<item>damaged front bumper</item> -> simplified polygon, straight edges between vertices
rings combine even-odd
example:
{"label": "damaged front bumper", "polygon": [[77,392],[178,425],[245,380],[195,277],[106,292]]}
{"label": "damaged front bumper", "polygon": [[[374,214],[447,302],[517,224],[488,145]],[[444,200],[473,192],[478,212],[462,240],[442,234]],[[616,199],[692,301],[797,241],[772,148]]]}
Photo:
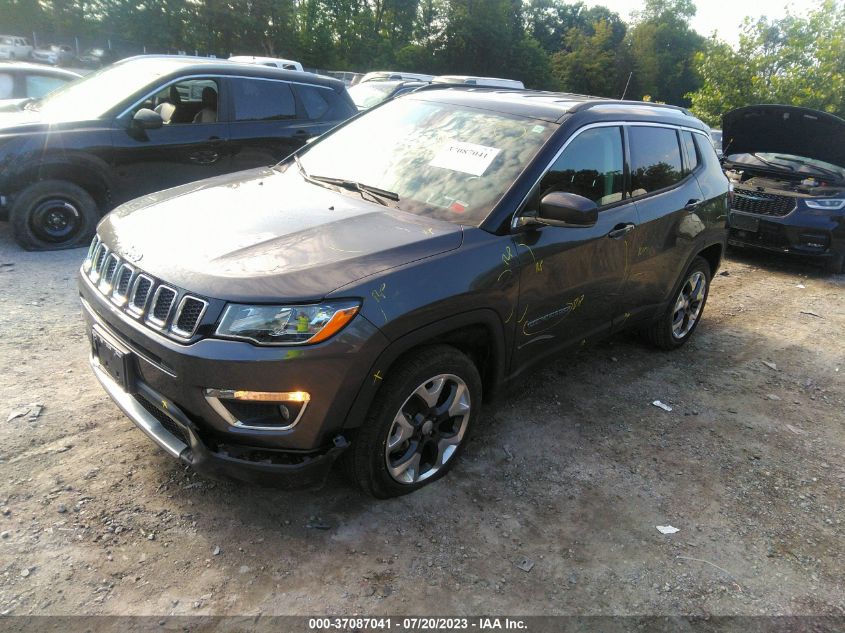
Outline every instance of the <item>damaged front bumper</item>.
{"label": "damaged front bumper", "polygon": [[274,450],[236,445],[219,445],[213,448],[203,443],[194,424],[175,404],[142,383],[136,383],[137,394],[128,393],[101,367],[97,359],[92,355],[91,365],[96,377],[109,395],[130,420],[166,452],[202,474],[219,479],[234,480],[262,486],[287,489],[316,488],[322,486],[333,463],[350,444],[341,434],[334,438],[333,445],[322,451],[302,452]]}

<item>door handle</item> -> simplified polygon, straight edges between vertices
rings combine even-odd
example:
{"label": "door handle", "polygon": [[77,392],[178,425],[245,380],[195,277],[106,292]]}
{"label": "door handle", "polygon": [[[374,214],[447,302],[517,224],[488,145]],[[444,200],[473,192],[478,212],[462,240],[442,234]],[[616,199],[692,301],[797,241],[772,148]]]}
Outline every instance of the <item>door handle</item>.
{"label": "door handle", "polygon": [[635,229],[636,225],[631,223],[624,224],[619,224],[612,230],[606,236],[613,239],[619,239],[623,237],[633,230]]}
{"label": "door handle", "polygon": [[702,201],[698,199],[690,199],[685,206],[685,210],[691,213],[697,209],[701,205]]}

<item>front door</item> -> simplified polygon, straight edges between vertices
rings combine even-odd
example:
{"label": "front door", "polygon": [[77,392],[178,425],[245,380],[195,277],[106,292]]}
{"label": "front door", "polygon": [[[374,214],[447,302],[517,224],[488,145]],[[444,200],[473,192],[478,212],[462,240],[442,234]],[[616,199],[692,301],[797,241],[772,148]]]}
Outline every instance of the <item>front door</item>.
{"label": "front door", "polygon": [[[156,94],[133,107],[127,115],[118,119],[112,134],[113,139],[116,180],[114,184],[116,203],[153,192],[232,171],[225,103],[223,82],[217,77],[183,79],[165,86]],[[141,108],[154,109],[163,119],[162,128],[145,130],[133,126],[132,117]]]}
{"label": "front door", "polygon": [[520,272],[520,298],[513,315],[516,325],[515,368],[567,346],[581,344],[608,331],[615,315],[622,305],[630,259],[631,240],[636,232],[637,214],[635,205],[624,196],[624,159],[622,130],[619,125],[586,129],[573,139],[540,181],[531,203],[537,205],[542,196],[553,191],[565,191],[586,197],[599,205],[598,220],[593,226],[576,228],[547,226],[535,227],[514,236],[511,249],[506,255],[518,256]]}

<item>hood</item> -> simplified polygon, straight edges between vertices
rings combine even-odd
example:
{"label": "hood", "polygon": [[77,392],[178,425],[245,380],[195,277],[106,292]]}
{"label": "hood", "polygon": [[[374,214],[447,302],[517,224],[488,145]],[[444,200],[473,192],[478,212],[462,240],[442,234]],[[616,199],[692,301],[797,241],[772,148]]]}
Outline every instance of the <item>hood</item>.
{"label": "hood", "polygon": [[202,181],[145,196],[118,207],[102,221],[97,231],[107,245],[132,264],[162,280],[207,297],[235,301],[318,301],[333,291],[368,276],[414,261],[458,248],[463,240],[461,226],[402,212],[305,182],[294,169],[283,173],[263,168]]}
{"label": "hood", "polygon": [[758,152],[789,154],[822,161],[845,168],[845,143],[831,141],[845,138],[845,120],[831,114],[811,109],[782,105],[754,105],[733,110],[723,115],[722,122],[723,139],[722,144],[724,155],[740,154]]}

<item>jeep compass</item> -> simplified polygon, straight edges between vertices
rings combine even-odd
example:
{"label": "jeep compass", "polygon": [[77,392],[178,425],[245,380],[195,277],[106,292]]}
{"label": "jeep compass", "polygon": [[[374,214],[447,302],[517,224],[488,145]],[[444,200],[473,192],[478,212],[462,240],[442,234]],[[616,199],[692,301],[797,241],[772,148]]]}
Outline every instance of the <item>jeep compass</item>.
{"label": "jeep compass", "polygon": [[705,125],[680,108],[551,93],[457,87],[402,96],[347,122],[274,167],[230,174],[138,198],[117,208],[101,222],[78,277],[95,375],[127,416],[167,453],[200,471],[263,485],[320,485],[337,457],[357,484],[378,498],[404,494],[440,478],[455,464],[484,403],[533,364],[625,328],[641,328],[659,348],[674,349],[688,340],[698,325],[725,245],[728,188]]}

